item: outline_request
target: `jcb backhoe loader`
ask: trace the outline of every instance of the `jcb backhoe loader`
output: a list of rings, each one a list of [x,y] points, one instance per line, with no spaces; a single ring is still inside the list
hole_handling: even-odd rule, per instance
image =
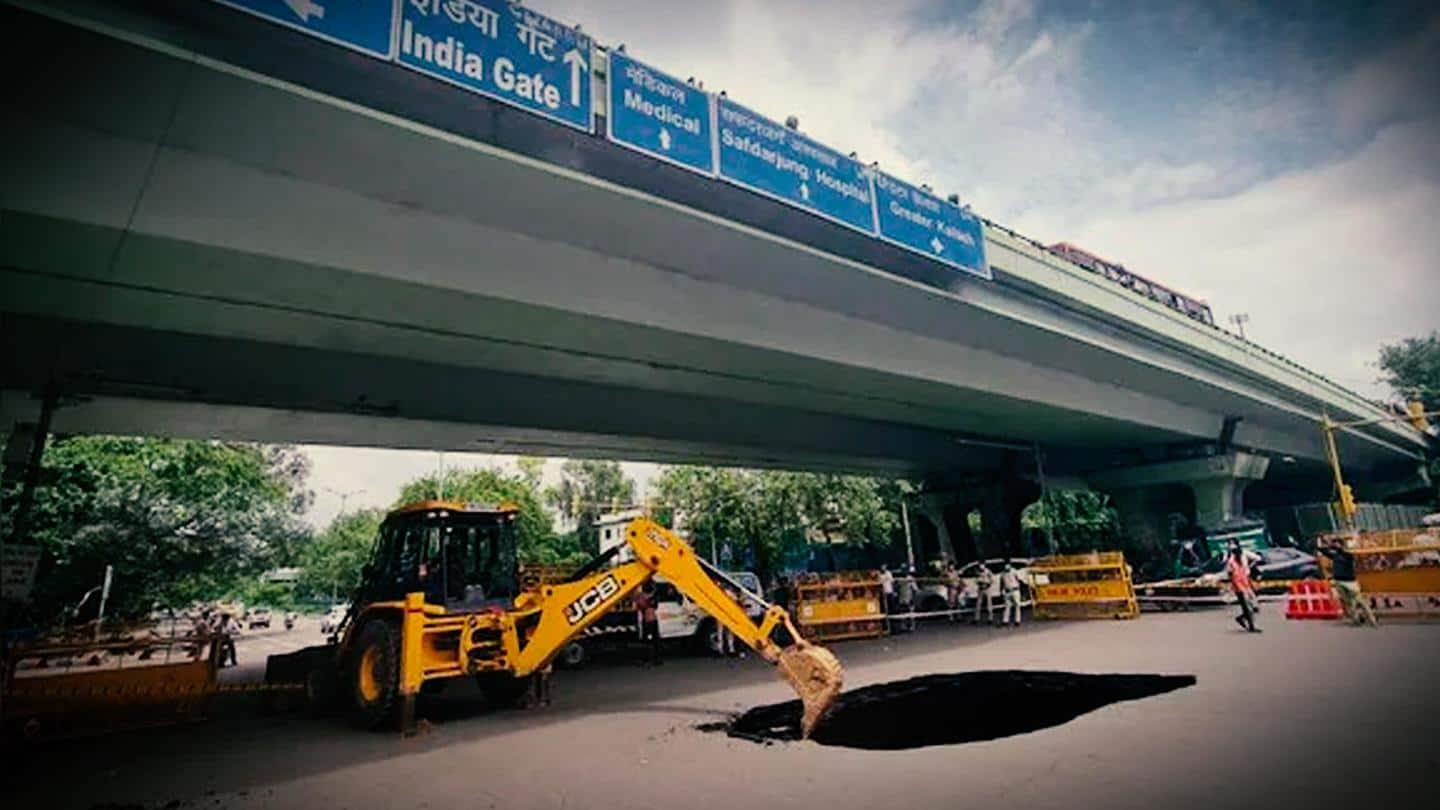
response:
[[[394,510],[384,521],[346,617],[329,644],[270,659],[266,669],[268,682],[305,682],[307,697],[316,706],[346,704],[358,724],[371,729],[397,722],[406,732],[413,727],[415,699],[424,688],[450,678],[474,677],[489,701],[500,704],[516,703],[531,689],[534,679],[567,644],[656,574],[660,574],[778,669],[803,701],[802,732],[808,736],[842,688],[842,668],[832,652],[802,640],[785,609],[769,604],[758,625],[725,589],[744,594],[745,589],[705,562],[682,538],[647,518],[636,519],[625,528],[633,561],[613,565],[619,546],[588,564],[564,582],[526,590],[519,587],[514,528],[519,509],[510,503],[492,507],[427,500]],[[772,636],[783,626],[791,641],[783,647]]]

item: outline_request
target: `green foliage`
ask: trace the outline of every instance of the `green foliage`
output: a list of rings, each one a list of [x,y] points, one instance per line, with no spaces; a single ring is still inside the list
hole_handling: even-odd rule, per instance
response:
[[[445,499],[458,501],[496,504],[506,501],[515,503],[519,508],[516,530],[518,552],[522,561],[548,563],[569,561],[576,556],[573,544],[555,536],[552,515],[545,506],[535,483],[523,474],[513,474],[497,468],[478,469],[446,469],[441,477],[430,475],[413,480],[403,487],[397,505],[438,497],[442,492]]]
[[[531,487],[538,489],[542,481],[544,469],[547,460],[543,457],[523,456],[517,459],[516,463],[521,475]]]
[[[1382,381],[1407,400],[1420,399],[1428,411],[1440,410],[1440,330],[1424,337],[1408,338],[1397,344],[1385,345],[1380,348],[1379,365],[1383,373]]]
[[[564,462],[561,469],[561,480],[558,486],[547,491],[544,498],[567,520],[575,524],[577,537],[582,547],[592,554],[598,552],[598,539],[593,525],[602,514],[631,505],[635,498],[635,485],[624,473],[619,462],[572,459]]]
[[[659,501],[684,518],[684,526],[698,547],[704,550],[710,543],[737,542],[749,549],[760,575],[768,578],[779,570],[787,553],[803,547],[810,538],[836,543],[887,545],[899,528],[900,483],[855,476],[683,466],[665,467],[656,482]]]
[[[1103,494],[1086,491],[1050,491],[1040,500],[1027,506],[1021,516],[1021,529],[1049,530],[1058,552],[1065,553],[1098,550],[1112,550],[1118,548],[1120,537],[1118,514]]]
[[[303,487],[309,461],[292,448],[264,448],[251,444],[95,436],[54,440],[47,446],[28,533],[47,553],[37,580],[34,609],[38,617],[53,618],[101,581],[106,564],[114,565],[115,575],[109,610],[116,617],[144,613],[157,602],[174,607],[232,589],[245,577],[294,560],[307,535],[297,517],[309,498]],[[11,491],[6,497],[6,533],[15,498]]]
[[[333,601],[346,597],[358,582],[360,571],[369,556],[384,515],[383,510],[371,509],[337,515],[306,549],[300,560],[302,570],[299,586],[303,592],[315,598]]]
[[[227,594],[227,599],[240,601],[248,608],[262,606],[281,611],[296,610],[300,604],[295,588],[287,584],[267,581],[260,577],[250,577],[242,581]],[[276,617],[274,621],[279,622],[281,617]]]
[[[1418,399],[1429,413],[1440,409],[1440,331],[1435,331],[1424,337],[1406,339],[1397,344],[1381,346],[1379,364],[1383,374],[1382,381],[1407,401]],[[1431,443],[1432,452],[1428,464],[1428,471],[1435,488],[1432,497],[1440,504],[1440,456],[1435,453],[1436,443]],[[1431,416],[1429,421],[1434,426],[1440,419]]]

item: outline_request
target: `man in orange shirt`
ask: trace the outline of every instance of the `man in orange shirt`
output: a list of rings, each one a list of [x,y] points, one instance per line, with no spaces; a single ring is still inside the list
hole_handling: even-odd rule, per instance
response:
[[[1243,550],[1238,543],[1233,543],[1226,563],[1231,586],[1241,610],[1241,615],[1235,617],[1235,621],[1248,632],[1256,633],[1263,632],[1255,626],[1252,602],[1255,596]]]

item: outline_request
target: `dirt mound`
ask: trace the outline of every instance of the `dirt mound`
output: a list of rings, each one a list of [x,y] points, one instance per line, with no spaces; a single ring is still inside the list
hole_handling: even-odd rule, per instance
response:
[[[1060,672],[1010,670],[927,675],[896,682],[874,685],[842,693],[830,714],[816,728],[810,738],[821,744],[875,750],[894,750],[996,739],[1055,726],[1110,704],[1153,696],[1194,685],[1194,675],[1112,674],[1095,675]],[[801,704],[798,700],[752,708],[723,727],[732,736],[762,742],[800,739]]]

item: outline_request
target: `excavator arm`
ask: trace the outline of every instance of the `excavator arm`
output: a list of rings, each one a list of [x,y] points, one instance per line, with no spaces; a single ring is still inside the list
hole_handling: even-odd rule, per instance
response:
[[[843,684],[843,669],[833,654],[825,648],[803,641],[785,609],[770,604],[758,625],[746,612],[743,606],[715,581],[725,576],[707,565],[682,538],[647,518],[637,518],[626,527],[626,538],[636,560],[570,582],[545,586],[533,613],[519,612],[512,621],[534,625],[521,644],[520,633],[506,633],[508,656],[516,676],[528,675],[547,665],[562,648],[658,573],[776,668],[797,693],[803,706],[802,733],[807,736],[832,705]],[[783,647],[772,636],[782,626],[788,631],[791,643]],[[735,591],[744,590],[732,582]]]

